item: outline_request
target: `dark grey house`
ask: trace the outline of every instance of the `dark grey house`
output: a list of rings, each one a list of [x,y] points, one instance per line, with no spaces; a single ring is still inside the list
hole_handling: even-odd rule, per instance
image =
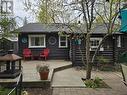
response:
[[[72,61],[73,65],[82,65],[82,58],[85,62],[85,42],[82,36],[85,36],[86,33],[82,33],[82,29],[84,32],[85,29],[81,28],[81,29],[77,28],[71,28],[67,26],[69,25],[59,23],[53,24],[47,24],[35,23],[31,23],[19,28],[20,32],[18,38],[19,49],[19,53],[21,56],[24,48],[30,48],[34,56],[39,56],[39,53],[45,48],[49,48],[50,50],[49,59],[63,59],[67,60],[69,59]],[[102,56],[107,59],[108,59],[110,63],[114,63],[118,61],[118,57],[121,53],[126,51],[127,49],[126,40],[127,42],[127,36],[125,33],[124,35],[121,33],[114,33],[114,34],[108,37],[100,49],[98,53],[98,56]],[[90,48],[91,54],[92,56],[95,51],[95,50],[102,39],[106,33],[106,27],[103,25],[96,25],[96,26],[93,30],[90,40],[91,45]],[[67,35],[61,35],[61,32],[65,34]],[[82,57],[83,54],[83,59]]]

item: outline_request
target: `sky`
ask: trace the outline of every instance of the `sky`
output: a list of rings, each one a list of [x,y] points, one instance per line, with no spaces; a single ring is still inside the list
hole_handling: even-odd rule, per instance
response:
[[[14,13],[14,17],[18,16],[16,19],[19,25],[21,26],[23,23],[24,18],[27,17],[28,19],[29,24],[30,23],[35,22],[35,18],[33,17],[31,16],[33,15],[31,15],[27,12],[24,10],[24,6],[22,0],[13,0],[13,5],[14,11],[13,9]],[[21,18],[18,18],[19,17]]]

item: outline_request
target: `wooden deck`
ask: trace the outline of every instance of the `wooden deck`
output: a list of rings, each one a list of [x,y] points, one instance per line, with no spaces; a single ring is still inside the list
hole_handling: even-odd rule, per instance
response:
[[[72,65],[71,61],[57,60],[50,60],[46,61],[22,61],[23,71],[23,84],[26,88],[27,86],[30,87],[28,86],[32,87],[32,86],[36,87],[40,87],[44,86],[43,83],[47,84],[45,85],[50,85],[50,81],[51,82],[54,70],[54,69],[58,70],[56,69],[62,69],[62,67],[66,67],[65,68]],[[44,63],[49,65],[50,71],[48,78],[48,80],[40,80],[39,74],[36,69],[36,65],[39,64],[44,64]],[[18,79],[18,77],[14,79],[0,79],[0,84],[8,84],[15,83]]]

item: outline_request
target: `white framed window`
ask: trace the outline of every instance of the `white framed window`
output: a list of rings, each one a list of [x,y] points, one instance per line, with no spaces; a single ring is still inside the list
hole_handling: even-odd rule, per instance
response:
[[[46,40],[45,42],[46,36],[44,35],[30,35],[28,36],[29,40],[29,43],[28,41],[29,45],[29,48],[39,48],[46,47]]]
[[[121,47],[121,37],[120,34],[117,38],[117,47]]]
[[[91,51],[95,51],[102,40],[102,38],[90,38],[90,49]],[[103,51],[105,49],[102,47],[101,46],[100,51]]]
[[[68,43],[67,36],[59,36],[59,48],[67,48],[68,47]]]

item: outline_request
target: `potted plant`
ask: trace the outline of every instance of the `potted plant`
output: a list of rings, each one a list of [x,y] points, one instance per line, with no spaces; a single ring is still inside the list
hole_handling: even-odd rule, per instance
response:
[[[49,66],[47,64],[43,64],[41,65],[37,65],[36,68],[38,73],[39,71],[40,77],[40,79],[43,80],[47,80],[48,78],[49,70]]]

